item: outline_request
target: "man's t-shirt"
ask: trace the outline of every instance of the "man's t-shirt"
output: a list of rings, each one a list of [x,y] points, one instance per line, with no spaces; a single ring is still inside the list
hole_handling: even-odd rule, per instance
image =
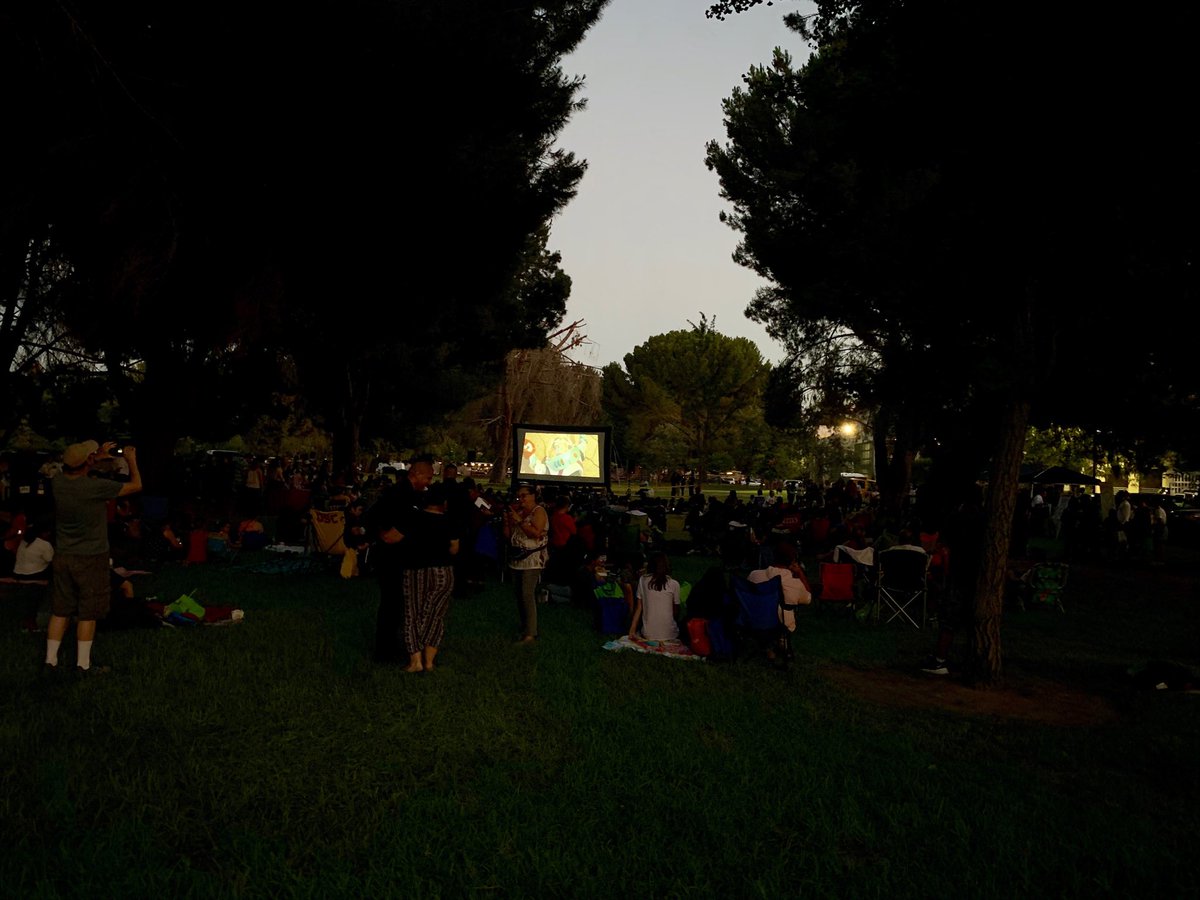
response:
[[[570,537],[577,533],[576,521],[570,513],[566,511],[556,510],[553,514],[550,521],[550,538],[549,545],[554,548],[560,548],[565,547]]]
[[[400,544],[400,559],[406,569],[442,567],[453,565],[453,557],[450,551],[451,540],[456,537],[455,525],[449,514],[442,514],[419,509],[408,520],[404,539]]]
[[[52,484],[56,523],[56,552],[60,554],[89,555],[100,555],[109,553],[106,501],[117,497],[123,487],[121,483],[109,479],[84,476],[71,477],[61,473],[53,478]]]

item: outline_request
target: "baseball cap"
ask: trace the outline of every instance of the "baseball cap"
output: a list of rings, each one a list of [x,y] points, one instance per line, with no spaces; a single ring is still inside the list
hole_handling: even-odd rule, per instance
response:
[[[99,450],[99,444],[93,440],[88,440],[68,446],[63,454],[63,464],[71,468],[77,468],[85,464],[89,457]]]

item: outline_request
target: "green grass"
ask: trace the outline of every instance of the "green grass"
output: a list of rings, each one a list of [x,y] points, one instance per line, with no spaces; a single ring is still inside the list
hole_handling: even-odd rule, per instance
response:
[[[933,635],[859,624],[851,618],[808,610],[796,639],[797,662],[784,673],[752,659],[724,666],[605,652],[584,611],[543,605],[539,646],[514,648],[516,613],[507,583],[454,604],[438,672],[412,676],[368,662],[376,598],[372,580],[252,574],[209,566],[168,569],[139,582],[139,591],[169,597],[198,586],[201,601],[244,608],[239,626],[101,633],[94,653],[117,672],[86,683],[38,678],[45,637],[17,629],[31,596],[10,590],[0,598],[0,881],[7,896],[785,896],[855,897],[1194,896],[1200,883],[1191,853],[1198,827],[1199,696],[1134,692],[1121,679],[1126,666],[1154,656],[1197,664],[1197,618],[1188,597],[1172,600],[1132,573],[1103,573],[1068,595],[1068,614],[1033,611],[1009,617],[1004,631],[1009,669],[1101,690],[1121,711],[1116,725],[1061,727],[869,703],[839,689],[822,674],[834,665],[891,670],[902,679],[929,649]],[[710,560],[677,558],[676,574],[696,579]]]

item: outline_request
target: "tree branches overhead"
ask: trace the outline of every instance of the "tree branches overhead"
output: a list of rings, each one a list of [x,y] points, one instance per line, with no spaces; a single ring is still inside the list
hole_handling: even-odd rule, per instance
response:
[[[506,3],[350,0],[335,9],[264,4],[77,0],[69,5],[21,0],[5,11],[0,47],[13,118],[24,126],[13,148],[24,177],[7,181],[1,194],[4,253],[26,247],[51,222],[82,286],[79,304],[64,311],[66,321],[90,344],[117,356],[145,358],[147,383],[193,359],[192,378],[202,378],[204,362],[230,350],[276,349],[296,360],[300,377],[330,419],[341,416],[327,366],[394,388],[386,363],[423,354],[425,366],[455,378],[496,365],[510,347],[536,343],[561,319],[569,286],[544,238],[550,219],[573,197],[586,163],[553,144],[571,114],[582,106],[581,79],[565,76],[560,62],[598,18],[607,0]],[[12,303],[11,279],[1,298]],[[421,415],[415,403],[403,415]]]

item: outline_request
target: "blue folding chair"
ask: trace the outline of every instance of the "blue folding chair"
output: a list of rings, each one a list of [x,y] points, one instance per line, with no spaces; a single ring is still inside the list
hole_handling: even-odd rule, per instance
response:
[[[781,620],[780,610],[783,603],[782,579],[778,576],[761,583],[752,582],[742,576],[732,575],[729,582],[733,597],[737,605],[737,614],[735,621],[739,638],[744,642],[752,643],[759,652],[781,647],[787,632]]]

